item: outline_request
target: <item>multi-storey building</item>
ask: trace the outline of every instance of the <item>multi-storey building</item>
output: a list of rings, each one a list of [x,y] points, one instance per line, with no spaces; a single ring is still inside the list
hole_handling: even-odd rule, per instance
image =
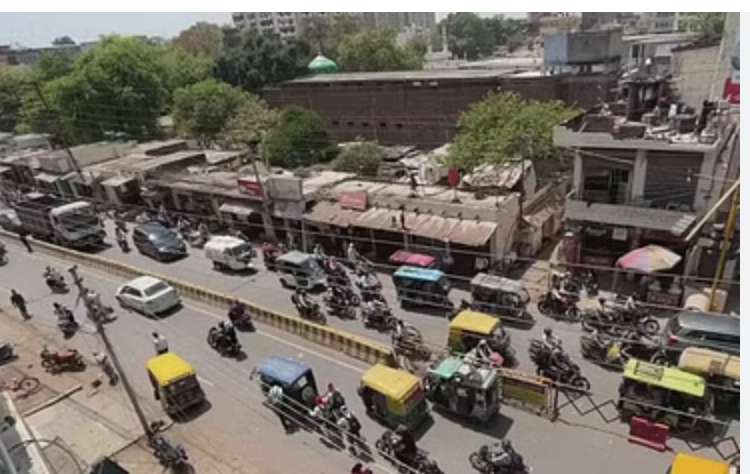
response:
[[[637,29],[643,33],[671,33],[677,31],[677,27],[678,13],[674,12],[642,12],[637,23]]]
[[[434,28],[436,24],[436,16],[435,12],[363,12],[362,16],[364,24],[371,27],[391,29],[395,31],[400,32],[410,28],[414,28],[420,30],[430,30]]]

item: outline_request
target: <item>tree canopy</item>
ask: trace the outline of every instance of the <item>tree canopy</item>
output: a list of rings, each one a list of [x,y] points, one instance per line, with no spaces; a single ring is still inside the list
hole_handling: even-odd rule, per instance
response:
[[[203,55],[212,58],[218,57],[221,51],[224,38],[224,34],[222,28],[218,25],[206,22],[198,22],[190,27],[181,31],[173,41],[173,45],[178,47],[189,53],[196,55]]]
[[[338,15],[311,16],[302,19],[300,27],[301,30],[300,39],[310,45],[313,53],[320,54],[334,60],[338,60],[338,50],[339,46],[345,37],[356,34],[363,29],[362,22],[358,16],[347,13],[343,13]]]
[[[213,60],[208,55],[190,53],[179,47],[169,46],[159,48],[160,52],[159,61],[163,84],[169,95],[173,94],[176,90],[202,81],[212,77],[213,67]]]
[[[333,168],[337,171],[356,173],[363,176],[376,177],[383,158],[383,151],[377,143],[363,141],[345,146],[341,151],[339,155],[333,162]]]
[[[443,25],[447,32],[448,42],[448,47],[452,55],[458,58],[473,60],[491,54],[496,45],[495,37],[495,33],[488,22],[480,17],[476,13],[464,12],[450,13],[443,21]]]
[[[721,37],[724,30],[724,25],[726,17],[726,12],[680,12],[678,18],[678,28],[683,31],[698,33],[703,37],[710,38],[717,37]]]
[[[424,61],[424,55],[420,56],[417,49],[398,45],[396,38],[396,33],[388,29],[373,29],[362,31],[354,35],[344,38],[339,47],[338,54],[338,62],[343,71],[354,72],[401,71],[422,69]]]
[[[71,73],[73,70],[74,61],[79,53],[71,48],[59,48],[42,52],[39,61],[34,68],[38,75],[38,79],[45,82],[65,76]]]
[[[228,121],[223,132],[222,141],[232,149],[238,149],[262,143],[267,135],[278,124],[279,118],[278,112],[269,108],[267,104],[256,96],[243,91],[243,98],[235,113]]]
[[[23,104],[23,96],[29,88],[33,79],[31,69],[24,67],[0,67],[0,131],[5,132],[13,132],[19,124],[21,120],[21,112]]]
[[[328,162],[334,157],[337,151],[334,143],[327,131],[323,120],[313,111],[297,107],[289,107],[282,110],[279,119],[278,126],[269,133],[261,145],[262,153],[272,165],[292,168]]]
[[[248,34],[242,40],[240,46],[224,50],[217,60],[215,70],[216,78],[236,87],[240,87],[250,92],[256,92],[267,86],[274,85],[284,81],[293,79],[306,73],[306,67],[311,57],[309,46],[305,43],[294,41],[285,42],[276,37]]]
[[[174,103],[173,116],[177,130],[183,137],[198,139],[205,147],[216,141],[223,132],[229,121],[236,113],[243,99],[243,91],[228,84],[211,79],[193,84],[176,90],[174,94]]]
[[[519,94],[506,92],[493,94],[482,101],[475,104],[460,117],[458,124],[459,130],[447,159],[447,164],[462,170],[469,170],[479,165],[500,163],[510,159],[521,158],[536,160],[545,160],[557,156],[553,141],[553,127],[575,115],[577,111],[558,101],[548,101],[542,102],[524,99]]]

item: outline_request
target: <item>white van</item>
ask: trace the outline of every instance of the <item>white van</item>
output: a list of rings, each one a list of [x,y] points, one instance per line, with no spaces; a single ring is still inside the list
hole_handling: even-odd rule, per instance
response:
[[[224,270],[242,271],[255,269],[252,260],[254,255],[254,251],[250,244],[243,240],[236,237],[228,236],[213,236],[204,246],[205,257],[211,260],[215,269]]]

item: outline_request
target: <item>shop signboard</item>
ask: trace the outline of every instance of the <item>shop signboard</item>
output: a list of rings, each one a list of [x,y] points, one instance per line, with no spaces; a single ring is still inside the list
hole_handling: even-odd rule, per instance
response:
[[[262,198],[263,194],[262,185],[252,178],[243,177],[237,179],[237,183],[238,189],[240,193]]]
[[[300,202],[304,200],[303,192],[302,179],[295,176],[277,175],[275,176],[270,176],[266,181],[266,186],[270,199],[277,200]]]
[[[360,211],[365,211],[367,208],[368,197],[366,191],[342,191],[339,196],[339,203],[342,208]]]

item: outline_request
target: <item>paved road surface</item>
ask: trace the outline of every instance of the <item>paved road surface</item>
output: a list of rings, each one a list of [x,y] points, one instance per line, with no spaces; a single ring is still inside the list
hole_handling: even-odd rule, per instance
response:
[[[308,472],[344,472],[352,463],[323,445],[313,435],[297,434],[287,438],[281,432],[277,419],[261,405],[257,386],[248,379],[248,374],[257,363],[270,355],[281,355],[298,359],[312,366],[321,388],[330,380],[339,387],[363,422],[363,435],[373,441],[384,429],[364,417],[362,407],[356,396],[356,387],[363,365],[291,336],[264,329],[261,333],[241,336],[248,358],[242,362],[223,360],[205,344],[205,331],[221,317],[212,309],[188,302],[185,308],[172,316],[159,321],[149,320],[137,314],[118,311],[120,318],[110,326],[110,332],[139,393],[145,396],[151,394],[143,366],[144,361],[152,355],[150,334],[154,329],[166,335],[172,348],[196,366],[212,404],[210,411],[191,422],[207,442],[228,450],[252,450],[263,455],[281,472],[303,468]],[[581,419],[564,412],[563,417],[571,423],[553,423],[505,406],[493,424],[486,428],[479,428],[434,414],[434,423],[418,443],[434,455],[447,474],[468,473],[467,455],[480,446],[508,435],[538,474],[606,472],[616,474],[665,472],[670,456],[656,453],[630,445],[623,438],[626,429],[617,423],[607,426],[595,415]],[[0,285],[6,290],[12,286],[23,292],[30,301],[35,324],[54,324],[51,314],[52,297],[40,279],[44,266],[52,261],[42,255],[28,255],[11,244],[10,263],[0,269]],[[101,293],[105,302],[112,303],[111,297],[120,280],[82,269],[87,284]],[[87,353],[98,347],[91,337],[79,333],[69,343]],[[612,390],[616,376],[597,371],[595,387],[606,382]],[[75,296],[69,295],[62,298],[68,305],[75,305]],[[150,409],[152,413],[159,413],[158,407],[154,404]]]

